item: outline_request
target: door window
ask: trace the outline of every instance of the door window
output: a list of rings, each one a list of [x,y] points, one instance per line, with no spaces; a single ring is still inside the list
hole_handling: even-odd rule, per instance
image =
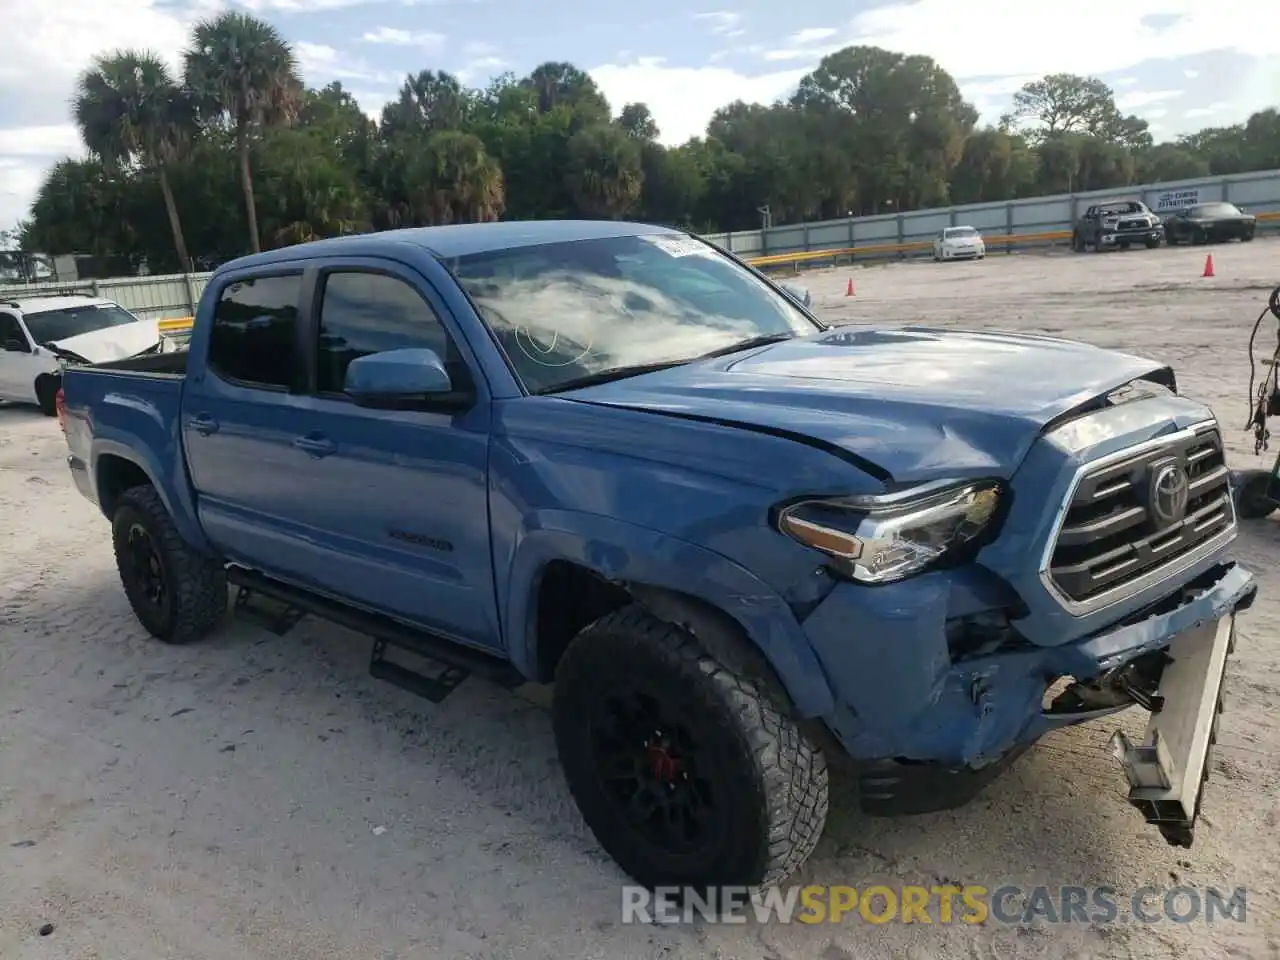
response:
[[[343,392],[347,367],[358,357],[394,349],[425,348],[433,350],[444,363],[457,388],[467,381],[466,369],[461,357],[438,316],[428,302],[411,286],[402,280],[380,273],[336,270],[325,277],[322,295],[317,350],[317,393],[339,394]]]
[[[295,347],[298,324],[298,303],[302,279],[300,274],[255,277],[233,282],[223,289],[216,307],[210,341],[208,366],[224,378],[247,385],[271,389],[288,389],[296,380],[297,369]]]

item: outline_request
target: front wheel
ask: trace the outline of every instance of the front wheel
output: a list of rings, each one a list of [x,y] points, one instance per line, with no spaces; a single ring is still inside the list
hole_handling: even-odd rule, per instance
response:
[[[227,609],[227,583],[223,563],[195,551],[184,541],[154,486],[137,486],[121,494],[112,519],[113,546],[119,574],[128,599],[140,623],[156,638],[171,645],[195,641],[210,632]]]
[[[59,378],[48,374],[44,374],[37,378],[34,385],[34,390],[40,412],[45,416],[50,417],[56,416],[57,412],[56,403],[56,395],[59,388]]]
[[[1145,244],[1148,249],[1157,249],[1160,245],[1160,240],[1152,238],[1147,240]]]
[[[589,828],[604,849],[628,875],[644,886],[764,886],[782,881],[807,861],[822,834],[828,807],[828,773],[823,753],[781,708],[782,696],[768,680],[752,680],[735,674],[713,657],[689,631],[658,619],[639,606],[630,606],[597,620],[572,641],[557,669],[553,715],[556,742],[568,785]]]
[[[1271,482],[1271,474],[1263,471],[1250,471],[1238,488],[1236,495],[1236,513],[1243,519],[1262,519],[1272,515],[1278,504],[1269,494]]]

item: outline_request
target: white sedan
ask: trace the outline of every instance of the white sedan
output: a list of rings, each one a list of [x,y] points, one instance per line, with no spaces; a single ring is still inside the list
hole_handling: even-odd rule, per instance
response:
[[[933,242],[933,260],[938,261],[961,259],[984,259],[986,252],[984,241],[977,229],[971,226],[954,226],[943,229]]]

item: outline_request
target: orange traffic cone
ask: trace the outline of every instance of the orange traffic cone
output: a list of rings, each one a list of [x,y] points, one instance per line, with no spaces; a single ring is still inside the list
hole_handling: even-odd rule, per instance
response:
[[[851,277],[848,282],[845,297],[851,297],[855,296],[854,283]]]
[[[1215,272],[1212,254],[1207,254],[1202,274],[1202,278],[1211,278],[1215,277]]]

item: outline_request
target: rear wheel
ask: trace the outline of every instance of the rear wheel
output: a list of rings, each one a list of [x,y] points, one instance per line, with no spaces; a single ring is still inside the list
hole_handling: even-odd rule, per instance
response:
[[[822,753],[785,713],[783,696],[766,680],[749,680],[726,669],[687,630],[654,617],[641,607],[632,606],[600,618],[574,639],[557,667],[553,727],[566,780],[584,818],[600,844],[629,876],[645,886],[769,885],[785,879],[808,859],[823,831],[828,805],[828,774]]]
[[[120,579],[139,622],[154,636],[165,643],[180,644],[197,640],[210,632],[224,614],[227,602],[227,583],[223,563],[195,551],[183,540],[157,491],[151,485],[130,488],[120,496],[112,521],[113,545]]]

